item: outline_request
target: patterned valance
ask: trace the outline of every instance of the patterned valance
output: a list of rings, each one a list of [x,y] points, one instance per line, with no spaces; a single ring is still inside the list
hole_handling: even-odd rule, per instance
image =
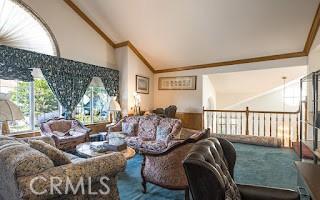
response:
[[[2,45],[0,45],[0,79],[16,79],[26,81],[33,81],[33,78],[31,74],[33,68],[40,68],[51,89],[59,101],[66,110],[66,117],[70,118],[73,110],[80,101],[84,94],[93,77],[100,77],[104,85],[107,92],[110,96],[117,96],[119,99],[119,71],[114,69],[106,68],[80,62],[57,57],[19,49],[14,48]]]
[[[16,77],[13,79],[17,79],[25,81],[32,81],[32,76],[31,74],[32,68],[40,68],[42,71],[47,69],[50,70],[56,70],[68,74],[75,76],[80,76],[84,75],[91,78],[94,77],[100,77],[104,84],[109,95],[112,96],[117,96],[119,93],[119,71],[114,69],[107,68],[94,65],[71,60],[48,55],[15,48],[9,47],[4,45],[0,45],[0,79],[9,79],[5,77]]]

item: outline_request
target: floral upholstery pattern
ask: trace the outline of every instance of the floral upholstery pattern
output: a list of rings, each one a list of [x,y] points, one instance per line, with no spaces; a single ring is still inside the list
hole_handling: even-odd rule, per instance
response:
[[[71,160],[60,150],[40,140],[31,140],[30,142],[29,140],[30,147],[39,151],[47,156],[51,159],[55,166],[59,166],[71,163]]]
[[[156,140],[161,142],[165,142],[166,144],[167,140],[167,137],[171,131],[170,127],[166,127],[158,126],[156,132]]]
[[[138,131],[138,123],[126,122],[122,122],[122,131],[124,132],[129,136],[136,136]]]
[[[155,116],[146,116],[142,118],[141,118],[139,122],[138,135],[142,140],[150,141],[151,140],[155,140],[156,138],[156,130],[158,123],[159,125],[160,118],[159,118]]]
[[[148,116],[134,116],[126,117],[113,126],[109,127],[109,134],[112,134],[112,132],[122,132],[120,131],[127,132],[122,129],[124,123],[132,123],[130,124],[137,123],[138,125],[138,133],[134,136],[130,136],[125,138],[126,142],[127,142],[128,146],[132,147],[139,151],[146,152],[161,152],[168,148],[170,142],[180,133],[182,126],[181,120],[177,119],[169,118],[163,118],[159,116],[155,115]]]
[[[160,152],[158,151],[150,152],[142,152],[145,158],[145,162],[142,166],[143,186],[146,187],[145,183],[148,182],[171,189],[183,190],[187,188],[188,184],[186,176],[183,167],[182,162],[188,153],[189,150],[194,146],[196,142],[207,137],[208,130],[203,131],[197,131],[197,137],[191,137],[185,140],[171,140],[165,149]]]
[[[83,143],[89,140],[89,132],[92,131],[77,120],[68,120],[61,118],[56,118],[43,123],[42,122],[40,128],[41,130],[43,135],[51,137],[55,142],[56,147],[59,149],[66,151],[74,150],[77,144]]]
[[[0,182],[0,189],[1,199],[7,200],[40,199],[101,199],[118,200],[119,196],[116,178],[117,174],[125,168],[126,164],[126,160],[122,154],[117,152],[94,158],[88,159],[77,159],[76,156],[71,156],[69,153],[68,156],[73,157],[72,163],[55,167],[49,157],[38,151],[30,147],[27,143],[17,140],[18,139],[0,137],[0,141],[2,142],[2,146],[7,145],[2,141],[15,141],[20,144],[12,145],[2,149],[0,152],[0,180],[7,180]],[[46,193],[39,195],[33,194],[30,187],[30,183],[34,178],[40,176],[45,179],[36,179],[34,186],[34,189],[39,192],[45,190],[50,191],[50,177],[60,178],[62,182],[58,189],[64,193],[68,179],[74,187],[82,177],[85,184],[85,190],[86,194],[82,196],[81,192],[75,195],[70,193],[63,195],[58,194],[56,190],[53,195]],[[107,176],[109,179],[107,183],[110,189],[109,195],[88,195],[88,185],[89,177],[91,177],[92,186],[91,191],[96,192],[100,189],[106,190],[100,183],[100,177]]]

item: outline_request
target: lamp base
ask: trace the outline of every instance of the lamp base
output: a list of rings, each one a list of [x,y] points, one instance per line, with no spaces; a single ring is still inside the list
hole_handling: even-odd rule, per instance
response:
[[[3,121],[5,122],[2,122],[2,135],[8,135],[10,132],[9,126],[7,121]]]

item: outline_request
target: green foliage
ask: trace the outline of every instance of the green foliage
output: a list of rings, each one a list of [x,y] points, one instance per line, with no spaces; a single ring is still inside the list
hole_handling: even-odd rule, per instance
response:
[[[29,99],[30,90],[29,92],[30,84],[27,82],[18,82],[17,88],[16,89],[14,93],[12,94],[11,99],[17,105],[18,105],[21,110],[25,116],[28,116],[30,111],[30,97]]]
[[[45,79],[38,79],[34,81],[35,103],[35,112],[36,116],[38,116],[45,113],[49,113],[53,111],[58,110],[58,103],[54,95],[48,85]],[[29,99],[30,91],[30,87],[29,83],[25,82],[18,82],[17,88],[15,92],[12,96],[11,98],[20,108],[24,114],[24,115],[28,115],[30,111],[30,97]]]
[[[39,79],[34,81],[35,87],[35,111],[36,116],[38,116],[45,113],[50,113],[50,112],[58,110],[58,102],[56,99],[56,98],[49,87],[45,79]]]

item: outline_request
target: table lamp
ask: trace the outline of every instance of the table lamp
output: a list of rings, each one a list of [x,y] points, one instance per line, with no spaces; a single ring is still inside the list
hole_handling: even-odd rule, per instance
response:
[[[21,111],[19,107],[15,105],[12,101],[9,100],[11,95],[9,94],[0,93],[0,122],[2,122],[2,134],[5,135],[10,133],[8,122],[9,121],[21,120],[24,119],[23,113]]]
[[[121,111],[121,108],[119,103],[117,102],[116,97],[111,97],[110,103],[109,104],[109,108],[108,110],[112,112],[113,112],[112,121],[112,123],[116,123],[116,113],[119,111]]]

